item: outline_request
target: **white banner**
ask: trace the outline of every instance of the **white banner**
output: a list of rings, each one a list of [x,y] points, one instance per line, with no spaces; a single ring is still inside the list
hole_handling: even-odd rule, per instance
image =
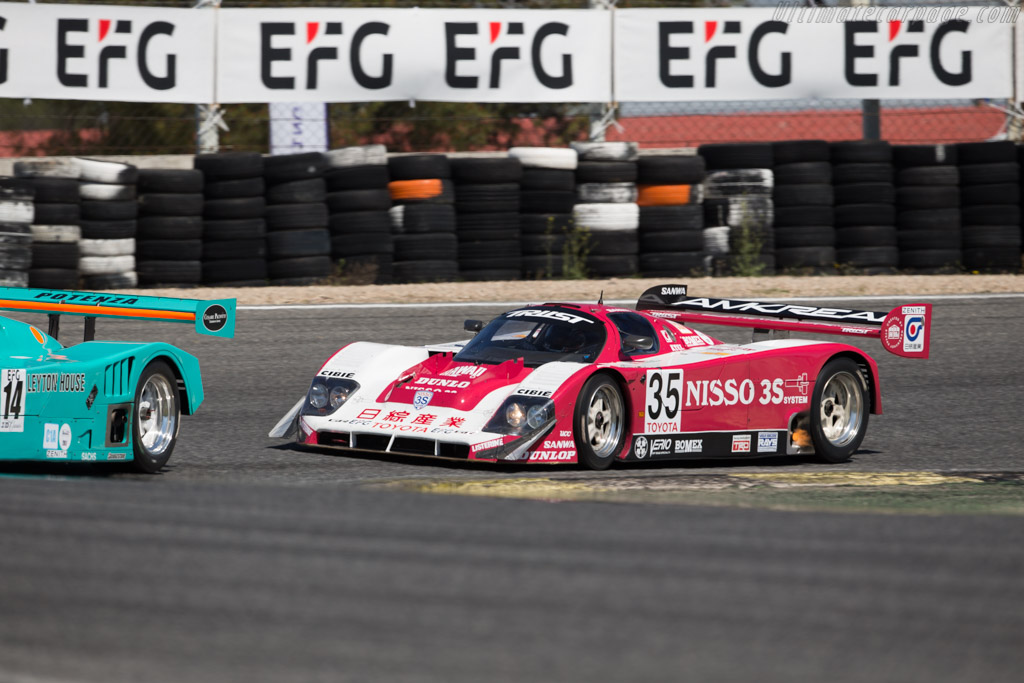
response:
[[[291,8],[287,9],[226,9],[218,11],[217,94],[220,103],[288,101],[349,102],[400,100],[471,102],[590,102],[611,100],[611,12],[572,10],[533,11],[513,10],[480,10]]]
[[[618,101],[636,102],[651,101],[751,100],[810,98],[1004,98],[1012,95],[1012,9],[1003,7],[881,7],[809,8],[782,6],[775,9],[632,9],[615,11],[615,94]]]
[[[329,147],[329,137],[326,103],[302,102],[277,102],[269,104],[270,134],[270,155],[282,155],[309,152],[326,152]]]
[[[11,3],[0,3],[0,97],[186,103],[213,102],[214,26],[215,12],[182,9]]]

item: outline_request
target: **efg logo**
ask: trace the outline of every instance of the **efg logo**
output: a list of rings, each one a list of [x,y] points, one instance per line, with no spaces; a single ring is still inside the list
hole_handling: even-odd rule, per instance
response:
[[[725,60],[737,60],[737,47],[742,42],[746,43],[747,67],[757,82],[766,87],[780,87],[790,84],[792,77],[791,52],[779,52],[774,68],[769,72],[762,63],[761,42],[771,34],[786,34],[789,24],[782,21],[767,21],[759,23],[751,30],[745,30],[743,21],[703,21],[703,27],[703,42],[706,47],[704,62],[704,86],[710,88],[716,87],[718,71],[724,67]],[[669,45],[676,34],[695,34],[695,22],[688,21],[659,22],[659,76],[663,86],[675,88],[692,88],[695,84],[693,75],[673,75],[673,61],[690,59],[691,47]]]
[[[852,21],[844,23],[845,39],[845,78],[851,86],[877,86],[880,74],[862,72],[857,69],[856,60],[875,57],[876,48],[883,53],[886,42],[891,46],[888,52],[888,86],[899,86],[901,60],[927,58],[933,73],[942,84],[953,86],[964,85],[971,81],[972,73],[971,68],[972,62],[970,50],[961,52],[959,65],[949,68],[943,64],[940,58],[943,41],[952,33],[967,33],[970,23],[959,18],[940,23],[929,40],[924,38],[925,22],[920,20],[903,21],[893,20],[887,22],[887,42],[883,33],[878,39],[880,23],[873,21]],[[872,34],[871,38],[860,38],[860,34]],[[927,56],[920,54],[925,48],[927,42]]]
[[[479,24],[475,22],[445,22],[446,61],[445,72],[445,82],[450,88],[470,89],[477,88],[481,76],[466,74],[467,66],[462,75],[458,75],[459,62],[478,62],[478,49],[486,65],[482,70],[486,75],[487,87],[494,90],[501,87],[502,63],[524,60],[523,50],[529,45],[529,61],[534,75],[539,83],[550,89],[563,89],[573,86],[573,68],[571,55],[562,53],[559,73],[549,72],[542,63],[542,53],[545,41],[554,36],[569,36],[569,25],[559,22],[548,22],[540,25],[531,37],[527,37],[523,22],[488,22],[487,36],[473,40],[467,36],[481,36]]]
[[[305,22],[302,35],[298,35],[297,24],[292,22],[264,22],[260,24],[261,42],[260,47],[261,78],[265,87],[272,89],[295,89],[297,77],[307,91],[318,88],[321,62],[340,61],[344,30],[343,22]],[[353,79],[364,89],[382,89],[391,85],[393,74],[393,54],[381,54],[381,61],[375,72],[371,73],[364,68],[363,43],[372,36],[388,36],[390,25],[383,22],[368,22],[358,26],[352,35],[348,51],[348,61]],[[296,70],[294,62],[302,65]],[[276,68],[275,63],[282,63]]]
[[[174,36],[175,25],[166,21],[156,21],[146,24],[125,20],[58,19],[57,74],[59,82],[66,87],[89,88],[91,76],[96,76],[98,88],[109,88],[113,71],[131,67],[126,65],[118,66],[114,63],[119,60],[129,61],[129,48],[134,56],[134,67],[146,85],[156,90],[168,90],[176,86],[176,55],[165,53],[158,56],[149,54],[157,51],[153,41],[160,36]],[[86,73],[71,70],[82,67],[70,63],[83,58],[90,67]],[[152,62],[158,63],[160,68],[154,68]]]
[[[227,324],[227,311],[220,304],[215,304],[206,308],[202,315],[202,321],[205,328],[212,332],[220,331]]]

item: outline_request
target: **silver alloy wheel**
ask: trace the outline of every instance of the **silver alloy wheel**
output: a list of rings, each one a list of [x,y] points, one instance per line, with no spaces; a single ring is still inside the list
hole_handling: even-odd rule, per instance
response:
[[[139,429],[139,439],[146,452],[154,456],[162,455],[172,444],[176,434],[177,424],[174,390],[169,381],[164,375],[157,373],[147,379],[141,391],[136,409]]]
[[[596,457],[604,459],[614,455],[619,445],[623,428],[623,405],[621,397],[613,386],[603,385],[598,388],[591,397],[587,410],[586,421],[586,437]]]
[[[828,379],[822,391],[820,402],[820,418],[823,436],[834,446],[841,447],[853,441],[857,436],[864,418],[864,399],[860,379],[846,371],[838,372]]]

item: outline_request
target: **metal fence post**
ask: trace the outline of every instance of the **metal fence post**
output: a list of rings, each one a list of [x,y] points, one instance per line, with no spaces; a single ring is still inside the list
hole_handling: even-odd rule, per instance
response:
[[[219,104],[212,103],[210,104],[196,104],[196,143],[197,153],[216,153],[220,151],[219,136],[220,129],[229,130],[223,119]],[[219,9],[221,0],[198,0],[194,6],[195,9],[208,8]]]

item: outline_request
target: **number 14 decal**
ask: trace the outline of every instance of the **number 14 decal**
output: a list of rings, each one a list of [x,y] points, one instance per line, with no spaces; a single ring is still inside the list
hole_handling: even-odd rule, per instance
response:
[[[0,371],[0,432],[24,432],[24,392],[26,376],[26,369],[6,369]]]

